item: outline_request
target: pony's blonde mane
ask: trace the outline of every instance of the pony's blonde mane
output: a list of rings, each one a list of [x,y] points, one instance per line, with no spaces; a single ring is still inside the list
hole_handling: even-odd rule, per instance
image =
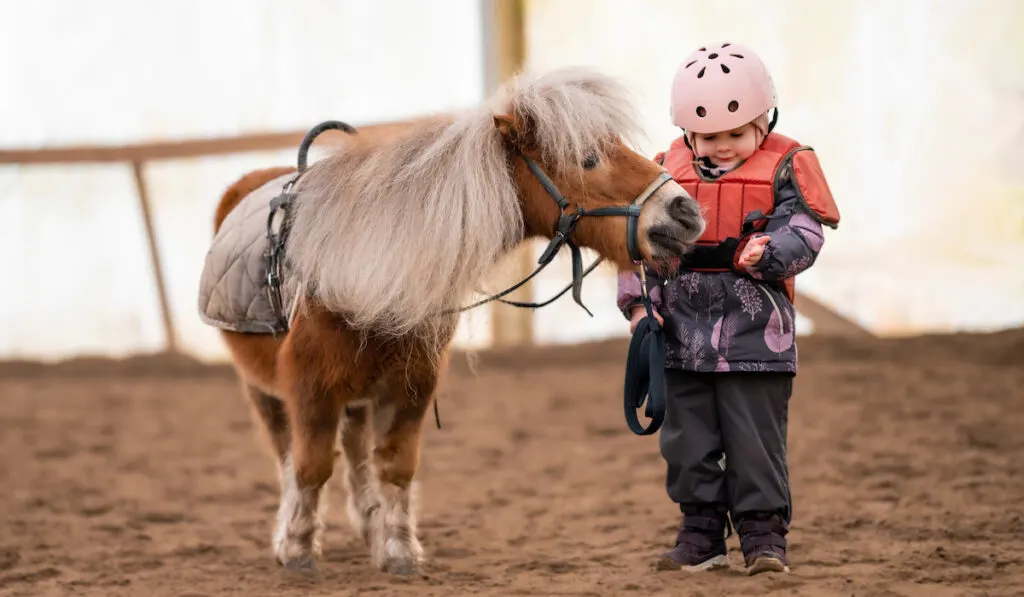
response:
[[[588,152],[602,149],[611,139],[630,138],[639,130],[625,89],[614,80],[596,73],[568,68],[537,78],[518,78],[499,91],[489,105],[454,116],[423,118],[378,139],[355,140],[310,168],[296,186],[301,196],[293,207],[294,217],[286,251],[296,273],[325,307],[341,315],[354,329],[386,335],[419,334],[436,336],[452,332],[456,316],[438,317],[440,311],[461,307],[497,260],[523,238],[522,210],[505,146],[492,118],[495,113],[514,114],[517,121],[527,123],[541,151],[541,165],[550,172],[578,168]]]

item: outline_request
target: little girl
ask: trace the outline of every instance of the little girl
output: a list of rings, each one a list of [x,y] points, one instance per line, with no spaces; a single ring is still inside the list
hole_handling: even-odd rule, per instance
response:
[[[705,570],[727,565],[726,531],[730,515],[735,526],[748,573],[789,570],[786,550],[791,508],[786,452],[788,404],[796,371],[793,277],[812,266],[823,244],[822,224],[835,228],[840,216],[814,151],[772,131],[778,115],[774,84],[761,59],[748,47],[726,43],[698,49],[680,65],[671,90],[671,118],[685,133],[655,157],[701,205],[708,227],[693,250],[680,257],[679,269],[666,278],[653,265],[645,270],[649,294],[666,331],[666,414],[658,442],[667,465],[666,491],[684,515],[673,549],[660,556],[659,566],[687,570]],[[618,277],[618,306],[634,327],[647,314],[641,304],[639,275],[627,271]],[[776,108],[771,124],[767,115]]]

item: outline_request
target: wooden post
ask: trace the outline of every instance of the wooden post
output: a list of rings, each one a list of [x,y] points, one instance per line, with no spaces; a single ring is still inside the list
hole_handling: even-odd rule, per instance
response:
[[[175,330],[170,310],[160,256],[151,214],[150,203],[147,188],[145,184],[143,168],[143,162],[135,160],[131,162],[149,247],[152,267],[157,287],[166,339],[166,351],[173,353],[178,351]]]
[[[525,0],[481,0],[481,10],[483,21],[484,55],[484,75],[485,95],[490,95],[507,79],[521,71],[525,62],[525,36],[524,31],[525,9]],[[493,346],[506,346],[532,344],[534,340],[532,310],[520,308],[493,302],[491,306],[492,329],[491,342]],[[496,267],[491,290],[498,291],[524,278],[532,272],[536,265],[534,242],[526,241]],[[511,300],[533,301],[533,281],[527,283],[506,297]]]

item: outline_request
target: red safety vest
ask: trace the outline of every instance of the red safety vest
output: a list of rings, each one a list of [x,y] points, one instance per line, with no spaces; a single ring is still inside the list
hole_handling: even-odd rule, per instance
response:
[[[691,267],[684,261],[683,268],[692,271],[729,271],[738,269],[736,262],[750,234],[764,228],[768,221],[762,218],[771,214],[775,206],[775,186],[791,177],[796,183],[799,198],[812,216],[825,225],[836,228],[840,219],[839,212],[820,165],[812,148],[774,132],[767,135],[758,151],[737,168],[714,180],[703,179],[694,164],[695,157],[682,136],[675,140],[667,152],[659,153],[655,158],[699,204],[707,224],[704,234],[698,239],[694,252],[697,257]],[[794,280],[788,279],[782,281],[790,300],[794,300]]]

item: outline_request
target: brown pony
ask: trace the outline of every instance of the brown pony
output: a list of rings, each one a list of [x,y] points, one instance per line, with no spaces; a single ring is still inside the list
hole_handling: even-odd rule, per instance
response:
[[[498,259],[528,237],[554,238],[557,221],[573,224],[562,229],[575,245],[592,249],[621,268],[636,268],[637,259],[664,261],[682,253],[700,236],[705,225],[694,200],[652,161],[630,150],[626,143],[638,130],[625,89],[612,79],[591,72],[568,69],[537,78],[516,78],[486,105],[454,116],[437,116],[346,138],[338,151],[309,167],[298,181],[285,254],[305,287],[287,333],[275,336],[222,331],[236,369],[267,435],[277,461],[281,495],[272,547],[277,560],[287,568],[313,568],[321,550],[326,484],[336,466],[338,436],[345,466],[348,518],[367,543],[375,567],[403,575],[417,571],[422,555],[412,503],[423,419],[431,404],[462,307]],[[275,168],[248,173],[225,192],[216,210],[215,228],[248,193],[293,169]]]

